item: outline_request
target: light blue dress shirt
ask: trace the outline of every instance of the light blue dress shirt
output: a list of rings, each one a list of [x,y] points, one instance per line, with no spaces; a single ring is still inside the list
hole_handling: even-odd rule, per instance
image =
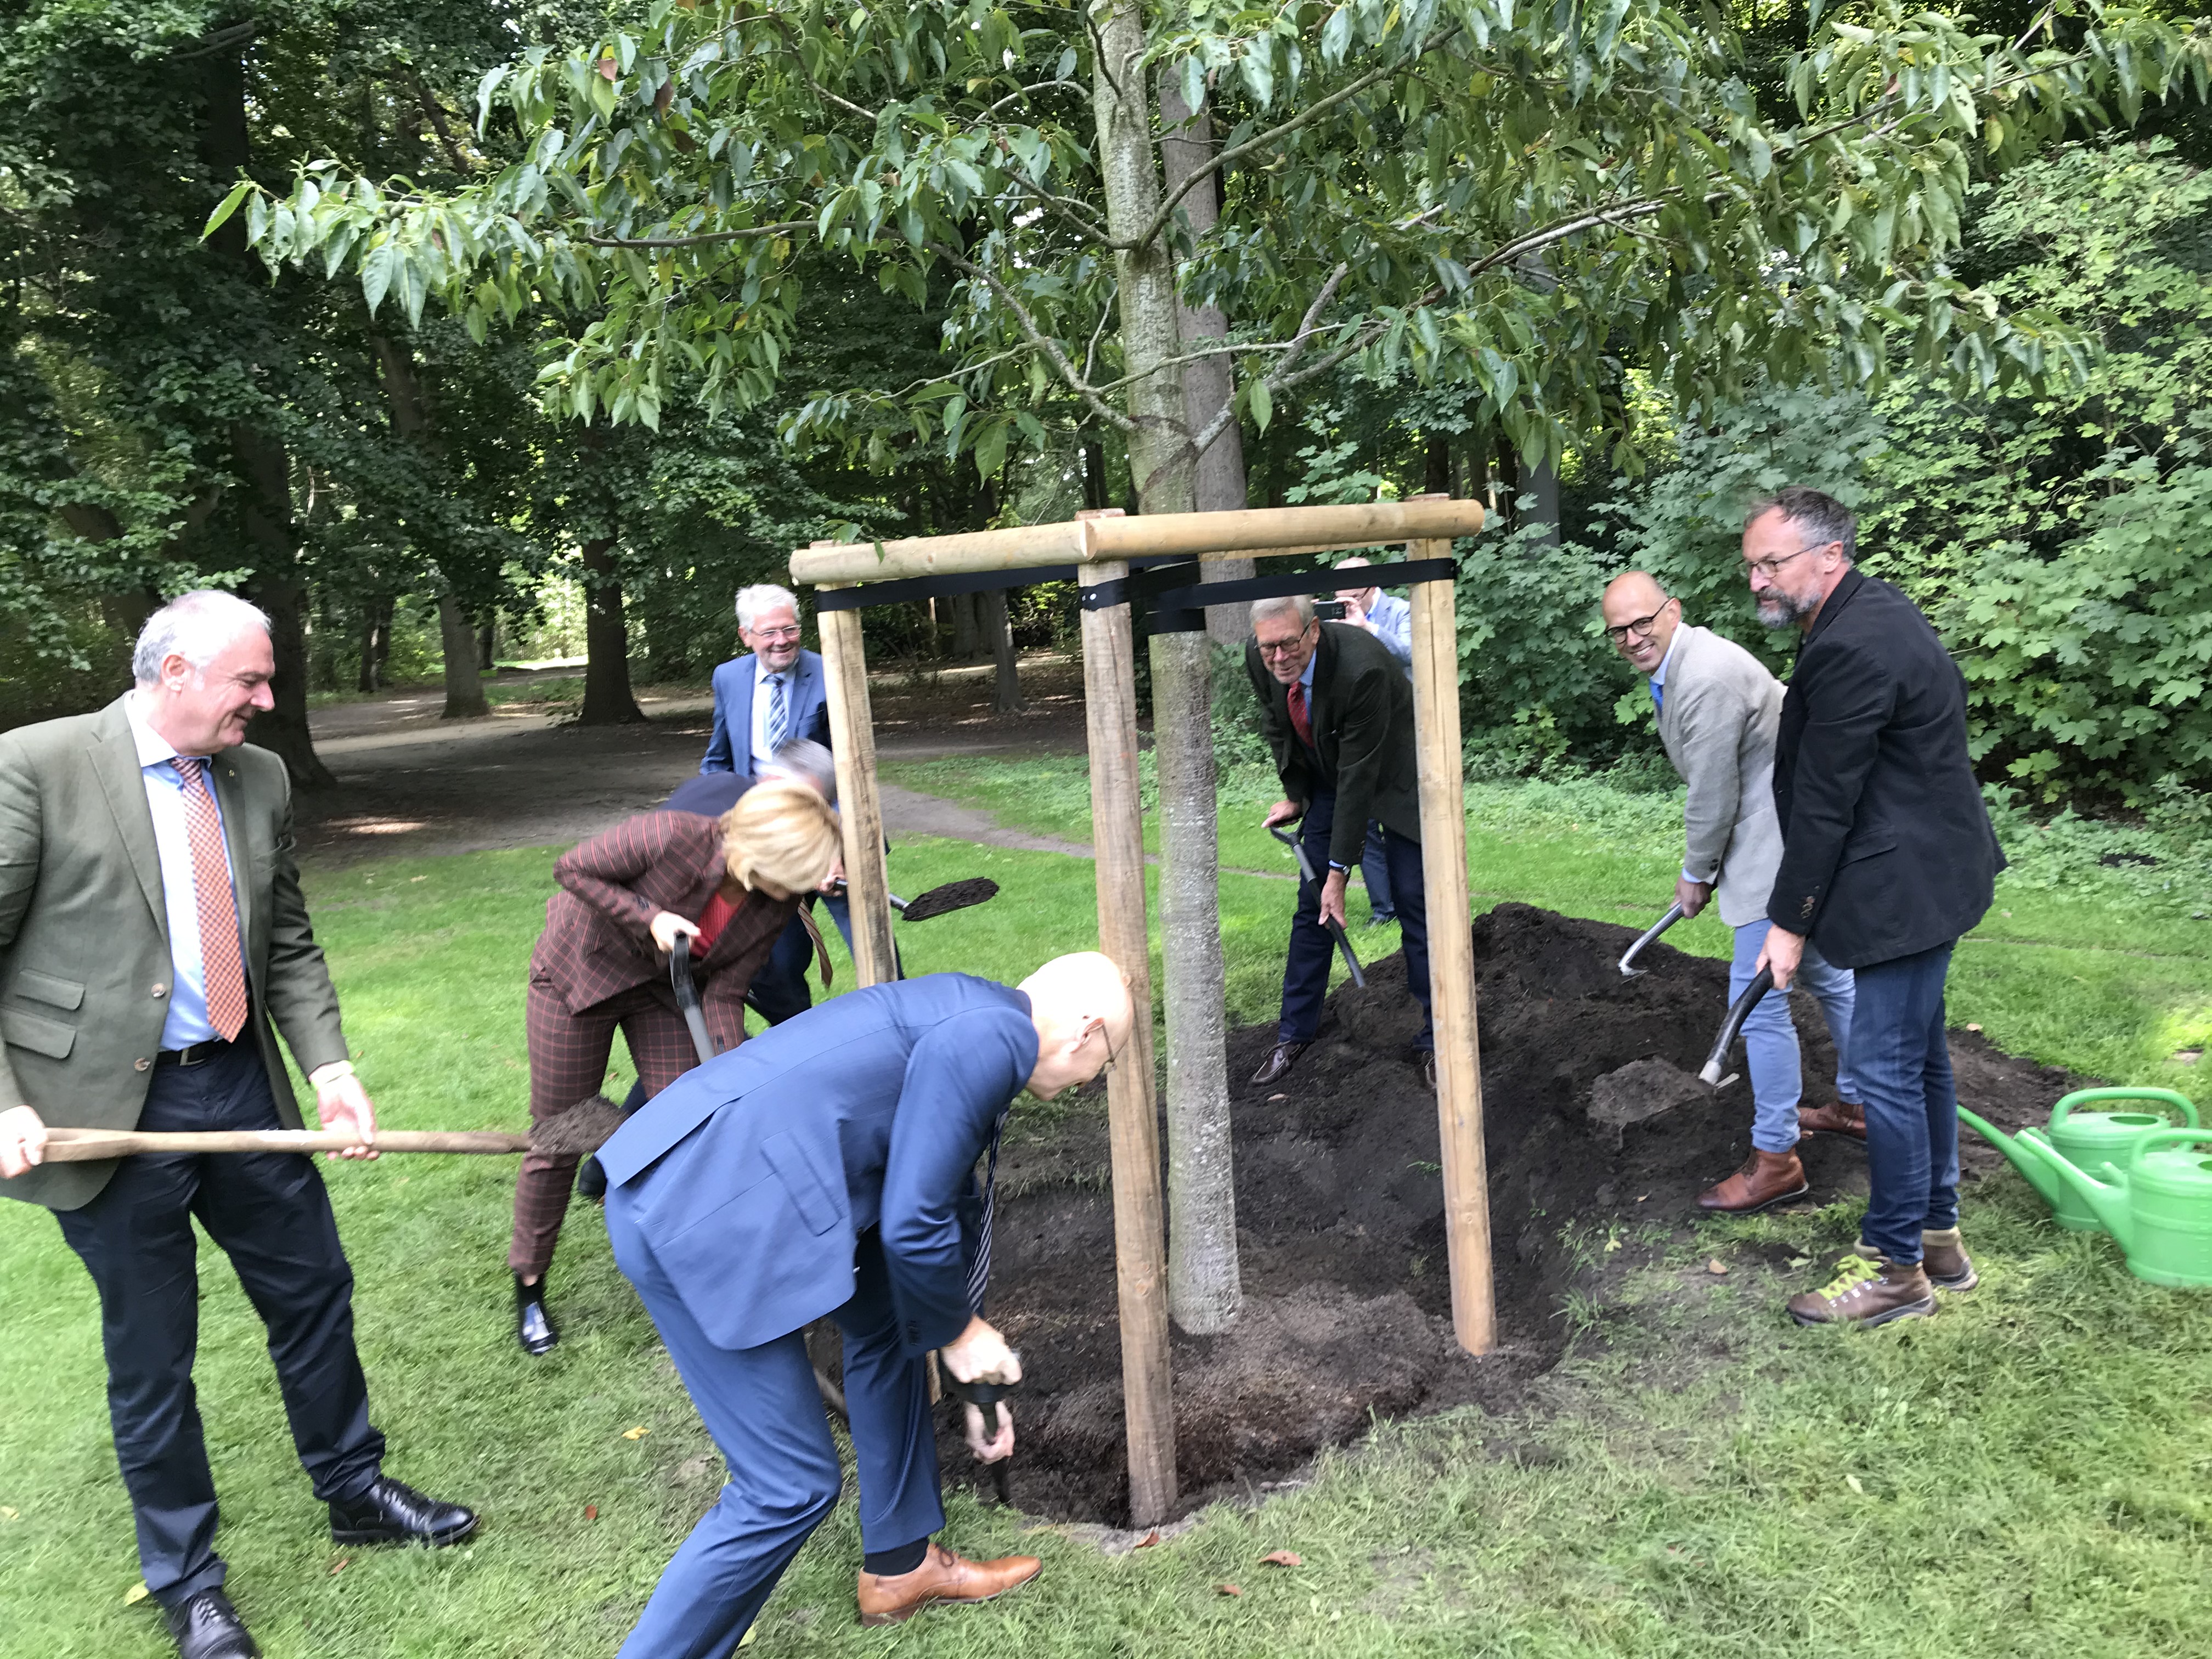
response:
[[[1683,635],[1681,625],[1679,621],[1666,653],[1650,677],[1649,684],[1656,714],[1663,707],[1664,684],[1668,669],[1680,644]],[[1682,878],[1695,883],[1709,884],[1717,880],[1717,871],[1700,875],[1691,871],[1686,865],[1681,869]]]
[[[1374,635],[1396,659],[1405,665],[1410,678],[1411,649],[1410,603],[1377,590],[1373,605],[1367,613]]]
[[[170,996],[160,1044],[164,1050],[179,1049],[217,1038],[208,1015],[197,894],[181,777],[169,763],[179,752],[144,720],[137,691],[126,698],[125,711],[139,760],[161,865],[173,973]],[[210,797],[215,798],[211,773],[216,761],[210,759],[208,781]],[[234,927],[236,916],[235,875],[232,872]],[[221,824],[222,810],[216,797],[216,818]],[[244,941],[240,939],[240,961],[245,961]],[[223,855],[228,870],[228,853],[226,841]]]
[[[779,675],[768,672],[762,659],[756,653],[756,677],[753,697],[750,738],[751,769],[757,776],[774,759],[774,750],[768,741],[767,725],[776,681],[782,681],[786,700],[786,729],[782,736],[787,741],[790,736],[789,720],[796,687],[797,663]]]

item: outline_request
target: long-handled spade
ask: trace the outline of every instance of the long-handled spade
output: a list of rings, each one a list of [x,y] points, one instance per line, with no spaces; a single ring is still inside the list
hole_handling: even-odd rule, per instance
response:
[[[1338,947],[1355,987],[1364,988],[1367,981],[1342,924],[1332,917],[1323,917],[1324,923]],[[1318,890],[1323,884],[1316,873],[1300,838],[1279,826],[1269,826],[1271,834],[1293,852],[1303,878]]]
[[[1762,998],[1774,988],[1771,969],[1762,968],[1730,1007],[1699,1074],[1700,1081],[1719,1089],[1735,1080],[1735,1073],[1723,1075],[1723,1066],[1746,1019]]]
[[[1672,904],[1657,922],[1638,937],[1623,955],[1617,964],[1623,978],[1638,976],[1650,970],[1635,968],[1632,964],[1637,956],[1682,918],[1686,913],[1681,903],[1678,902]]]

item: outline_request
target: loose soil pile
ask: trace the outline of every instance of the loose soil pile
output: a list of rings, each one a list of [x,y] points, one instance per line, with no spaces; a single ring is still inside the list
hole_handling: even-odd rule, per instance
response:
[[[1178,1471],[1186,1509],[1225,1492],[1255,1490],[1363,1431],[1370,1420],[1470,1402],[1505,1407],[1559,1356],[1565,1293],[1599,1288],[1607,1255],[1574,1243],[1615,1221],[1687,1223],[1698,1193],[1747,1158],[1751,1105],[1747,1082],[1712,1091],[1694,1079],[1726,1007],[1726,965],[1656,945],[1638,957],[1648,973],[1624,981],[1614,966],[1636,931],[1507,903],[1474,922],[1500,1350],[1479,1361],[1452,1340],[1436,1109],[1407,1048],[1419,1024],[1397,957],[1374,964],[1364,991],[1346,987],[1331,998],[1316,1045],[1271,1090],[1244,1083],[1273,1043],[1273,1025],[1234,1031],[1229,1045],[1245,1312],[1218,1338],[1173,1338]],[[1025,1359],[1012,1498],[1024,1510],[1074,1520],[1125,1522],[1127,1490],[1110,1194],[1103,1111],[1083,1111],[1011,1139],[1001,1166],[991,1310]],[[1990,1050],[1976,1036],[1953,1034],[1963,1103],[2002,1125],[2039,1121],[2075,1079]],[[1857,1143],[1820,1135],[1802,1143],[1814,1205],[1865,1189],[1864,1154]],[[1814,1003],[1792,999],[1806,1059],[1807,1103],[1833,1099],[1833,1052]],[[949,1427],[940,1449],[948,1474],[975,1468]],[[1970,1171],[1994,1161],[1968,1138]]]

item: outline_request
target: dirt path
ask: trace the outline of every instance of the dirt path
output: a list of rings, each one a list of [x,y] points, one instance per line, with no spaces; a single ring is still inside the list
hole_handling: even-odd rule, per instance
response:
[[[691,688],[647,688],[639,696],[646,722],[592,728],[573,725],[574,705],[507,703],[484,720],[444,723],[441,693],[418,688],[317,711],[310,717],[319,751],[338,781],[334,787],[301,793],[296,805],[302,854],[318,864],[343,863],[367,857],[457,854],[506,848],[572,844],[655,804],[696,770],[711,733],[711,696]],[[1045,654],[1024,664],[1024,684],[1031,707],[1019,714],[994,714],[988,670],[963,667],[927,676],[882,675],[871,681],[881,758],[925,761],[950,756],[1077,752],[1083,744],[1079,665]],[[1090,855],[1089,846],[1001,828],[989,814],[891,785],[884,787],[886,828],[893,838],[939,835],[1018,849]]]

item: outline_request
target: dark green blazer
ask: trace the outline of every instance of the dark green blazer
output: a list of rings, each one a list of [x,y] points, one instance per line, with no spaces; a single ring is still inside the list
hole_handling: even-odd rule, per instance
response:
[[[130,1130],[138,1123],[160,1043],[172,975],[161,872],[142,775],[122,699],[94,714],[48,721],[0,734],[0,1109],[28,1103],[49,1125]],[[297,883],[289,779],[283,762],[270,751],[247,744],[219,755],[209,770],[223,821],[240,911],[252,1010],[251,1021],[284,1123],[302,1123],[275,1036],[279,1030],[303,1072],[348,1057],[336,997]],[[84,1205],[103,1188],[116,1166],[104,1163],[49,1164],[0,1185],[0,1194],[68,1210]]]
[[[1288,717],[1287,689],[1270,674],[1255,646],[1248,642],[1245,664],[1261,707],[1262,726],[1287,799],[1306,808],[1318,792],[1336,796],[1328,859],[1349,869],[1359,866],[1370,819],[1411,840],[1419,840],[1420,826],[1412,692],[1403,666],[1364,629],[1327,621],[1321,624],[1309,710],[1321,767],[1317,775]]]

